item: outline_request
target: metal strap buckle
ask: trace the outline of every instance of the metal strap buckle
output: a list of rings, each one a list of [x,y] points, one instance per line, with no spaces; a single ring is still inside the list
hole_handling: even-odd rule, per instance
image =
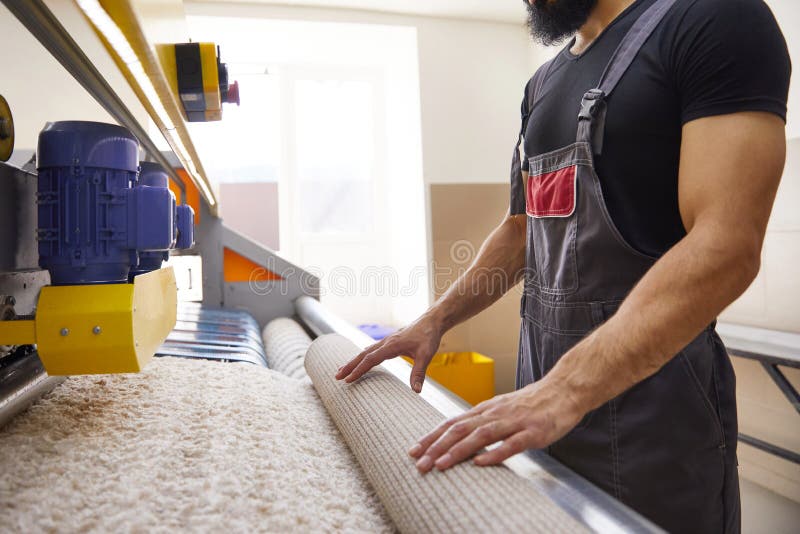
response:
[[[594,88],[584,94],[581,103],[581,108],[578,116],[579,120],[592,120],[604,104],[605,94],[602,90]]]

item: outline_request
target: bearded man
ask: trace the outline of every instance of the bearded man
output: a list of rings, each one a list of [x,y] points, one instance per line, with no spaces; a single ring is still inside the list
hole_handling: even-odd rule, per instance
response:
[[[776,21],[763,0],[530,0],[526,2],[532,36],[546,45],[574,36],[561,52],[539,69],[526,86],[522,109],[522,126],[512,165],[510,210],[486,241],[472,266],[455,285],[417,321],[364,351],[338,371],[337,378],[353,382],[378,363],[402,354],[414,357],[411,387],[420,392],[427,367],[445,331],[488,307],[519,280],[524,279],[517,391],[491,399],[435,429],[410,449],[420,471],[443,470],[471,457],[477,465],[493,465],[527,449],[542,449],[670,532],[736,532],[740,530],[735,379],[728,354],[715,331],[715,317],[747,288],[759,270],[761,247],[785,160],[785,119],[791,61]],[[505,272],[507,278],[481,276],[488,270]]]

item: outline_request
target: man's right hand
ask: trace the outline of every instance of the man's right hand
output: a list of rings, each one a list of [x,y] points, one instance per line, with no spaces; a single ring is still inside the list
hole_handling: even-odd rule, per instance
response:
[[[419,394],[424,382],[426,370],[441,342],[442,332],[434,320],[428,315],[424,315],[410,325],[394,333],[377,343],[370,346],[338,370],[335,379],[351,383],[358,379],[374,367],[386,360],[400,356],[408,356],[414,360],[413,368],[411,373],[410,384],[413,390]]]
[[[475,315],[495,302],[523,277],[525,264],[527,214],[507,214],[499,225],[486,240],[469,268],[424,315],[410,325],[368,348],[337,371],[336,378],[350,383],[358,379],[371,369],[386,360],[402,355],[411,357],[414,361],[410,382],[411,388],[419,394],[423,385],[427,367],[439,347],[443,334],[449,329]],[[498,271],[505,276],[494,276]],[[494,273],[487,277],[485,273]]]

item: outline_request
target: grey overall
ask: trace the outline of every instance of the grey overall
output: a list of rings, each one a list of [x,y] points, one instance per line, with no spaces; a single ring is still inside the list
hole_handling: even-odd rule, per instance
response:
[[[726,350],[711,324],[655,374],[585,416],[575,429],[549,448],[549,454],[670,532],[738,532],[740,528],[739,493],[736,456],[737,428],[734,373]],[[609,319],[629,292],[658,259],[639,252],[626,242],[610,218],[592,158],[602,150],[604,118],[610,105],[625,105],[608,99],[643,44],[675,1],[659,0],[638,19],[615,52],[598,85],[584,96],[579,113],[576,143],[529,159],[529,177],[525,187],[527,219],[527,246],[525,288],[521,307],[522,323],[516,387],[521,388],[543,377],[567,351],[594,329]],[[547,67],[542,68],[531,85],[534,95],[541,88]]]

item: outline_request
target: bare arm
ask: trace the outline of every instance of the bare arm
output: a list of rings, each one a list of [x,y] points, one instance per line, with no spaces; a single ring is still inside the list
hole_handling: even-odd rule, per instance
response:
[[[439,346],[442,336],[447,330],[473,316],[492,304],[516,284],[524,271],[525,253],[526,215],[508,215],[489,236],[483,244],[473,264],[423,316],[409,326],[366,349],[338,371],[336,378],[352,382],[383,361],[401,355],[407,355],[415,359],[411,377],[411,386],[417,393],[421,390],[427,367]]]
[[[564,384],[581,410],[588,411],[616,396],[657,371],[685,346],[725,308],[746,290],[759,271],[762,244],[785,160],[785,140],[783,122],[772,114],[742,113],[698,120],[684,126],[679,179],[679,208],[688,235],[660,259],[634,289],[614,316],[565,357],[555,369],[553,379]]]
[[[508,395],[499,396],[440,426],[410,451],[424,472],[435,466],[443,470],[463,460],[489,444],[503,440],[503,445],[476,457],[475,462],[484,465],[497,463],[527,448],[543,448],[564,435],[587,413],[659,370],[749,286],[759,270],[761,247],[785,159],[784,124],[778,117],[765,113],[740,113],[696,120],[684,125],[679,176],[679,208],[688,234],[656,263],[631,292],[615,315],[567,353],[543,380]]]
[[[487,237],[472,265],[445,293],[431,308],[428,312],[443,333],[487,308],[501,297],[518,282],[524,271],[525,261],[526,215],[511,215],[507,213],[500,225]]]

